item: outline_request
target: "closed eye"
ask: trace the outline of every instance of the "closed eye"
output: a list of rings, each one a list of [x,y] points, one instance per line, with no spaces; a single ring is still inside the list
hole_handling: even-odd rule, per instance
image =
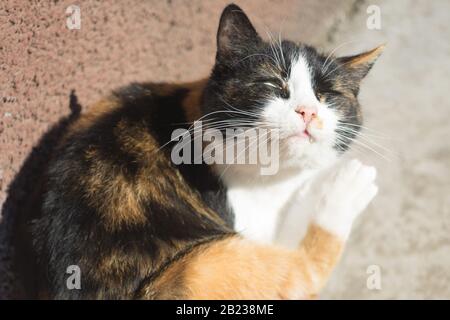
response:
[[[256,84],[262,84],[268,87],[276,89],[276,90],[283,99],[288,99],[290,95],[288,87],[286,83],[278,78],[264,78],[253,82]]]
[[[255,81],[255,83],[261,83],[267,86],[274,87],[272,88],[282,89],[284,85],[284,84],[280,79],[276,78],[265,78]]]
[[[275,88],[281,88],[281,86],[273,83],[274,82],[264,82],[263,84],[267,86],[269,86]]]

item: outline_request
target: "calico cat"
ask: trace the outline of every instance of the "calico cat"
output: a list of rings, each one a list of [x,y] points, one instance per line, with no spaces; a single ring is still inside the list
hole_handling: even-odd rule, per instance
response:
[[[216,63],[209,79],[180,85],[141,83],[120,89],[95,105],[74,124],[63,138],[49,167],[42,217],[33,224],[32,232],[41,270],[40,289],[43,297],[65,299],[291,299],[315,297],[320,291],[339,257],[353,220],[376,195],[375,170],[355,160],[330,168],[355,136],[361,123],[361,113],[357,98],[360,83],[381,51],[381,47],[353,57],[337,58],[320,54],[314,48],[284,40],[277,43],[263,41],[241,9],[230,4],[222,14],[218,30]],[[245,123],[255,127],[264,126],[279,131],[280,153],[280,170],[276,175],[261,177],[255,166],[240,165],[174,164],[170,152],[178,141],[173,141],[172,132],[177,128],[189,129],[192,122],[215,114],[214,123]],[[309,199],[313,215],[305,236],[295,218],[301,214],[305,197]],[[66,267],[77,265],[81,271],[81,289],[68,289]],[[288,232],[296,234],[286,242],[296,242],[296,250],[274,246]]]

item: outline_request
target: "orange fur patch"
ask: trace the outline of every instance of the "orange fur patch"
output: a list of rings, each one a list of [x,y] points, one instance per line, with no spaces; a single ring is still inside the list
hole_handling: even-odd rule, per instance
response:
[[[169,292],[165,292],[163,288],[174,288],[172,279],[177,279],[178,288],[183,290],[176,290],[176,297],[186,299],[298,299],[315,298],[325,283],[338,260],[344,243],[338,238],[316,225],[312,225],[298,250],[290,250],[273,246],[260,245],[239,237],[235,236],[199,247],[195,251],[173,264],[158,278],[153,286],[147,291],[148,297],[155,294],[155,287],[164,291],[159,293],[158,297],[172,298]]]
[[[94,104],[87,109],[89,110],[86,114],[82,114],[78,120],[76,121],[69,127],[68,132],[69,133],[83,129],[88,127],[96,121],[103,115],[120,106],[119,101],[112,97],[103,99]]]
[[[361,64],[371,63],[372,62],[377,59],[384,49],[385,45],[383,44],[367,52],[360,54],[356,56],[351,60],[349,65],[352,67],[355,67]]]

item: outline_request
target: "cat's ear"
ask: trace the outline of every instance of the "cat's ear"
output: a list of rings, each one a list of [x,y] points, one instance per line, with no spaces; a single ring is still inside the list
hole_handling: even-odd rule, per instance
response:
[[[221,16],[217,36],[217,51],[219,56],[223,55],[227,56],[240,53],[246,51],[251,44],[255,44],[261,40],[255,29],[246,15],[241,8],[233,4],[229,4],[224,10]]]
[[[372,67],[375,62],[384,50],[385,46],[384,44],[373,49],[363,53],[351,56],[343,57],[337,59],[345,68],[350,74],[355,81],[359,83],[368,73]]]

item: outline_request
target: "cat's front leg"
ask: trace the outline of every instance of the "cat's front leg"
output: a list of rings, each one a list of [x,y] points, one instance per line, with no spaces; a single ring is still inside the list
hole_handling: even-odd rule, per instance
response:
[[[376,194],[377,188],[374,183],[376,172],[375,168],[363,165],[359,160],[352,160],[334,166],[315,176],[296,191],[285,206],[281,215],[275,242],[285,247],[294,248],[304,237],[308,226],[311,221],[316,221],[331,231],[336,230],[340,234],[348,233],[353,221],[363,210]]]
[[[376,171],[374,167],[363,165],[360,161],[355,159],[343,164],[338,171],[325,180],[320,190],[312,190],[319,194],[318,201],[313,218],[313,222],[344,240],[348,237],[354,220],[363,211],[376,195],[378,190],[377,186],[375,185]]]

